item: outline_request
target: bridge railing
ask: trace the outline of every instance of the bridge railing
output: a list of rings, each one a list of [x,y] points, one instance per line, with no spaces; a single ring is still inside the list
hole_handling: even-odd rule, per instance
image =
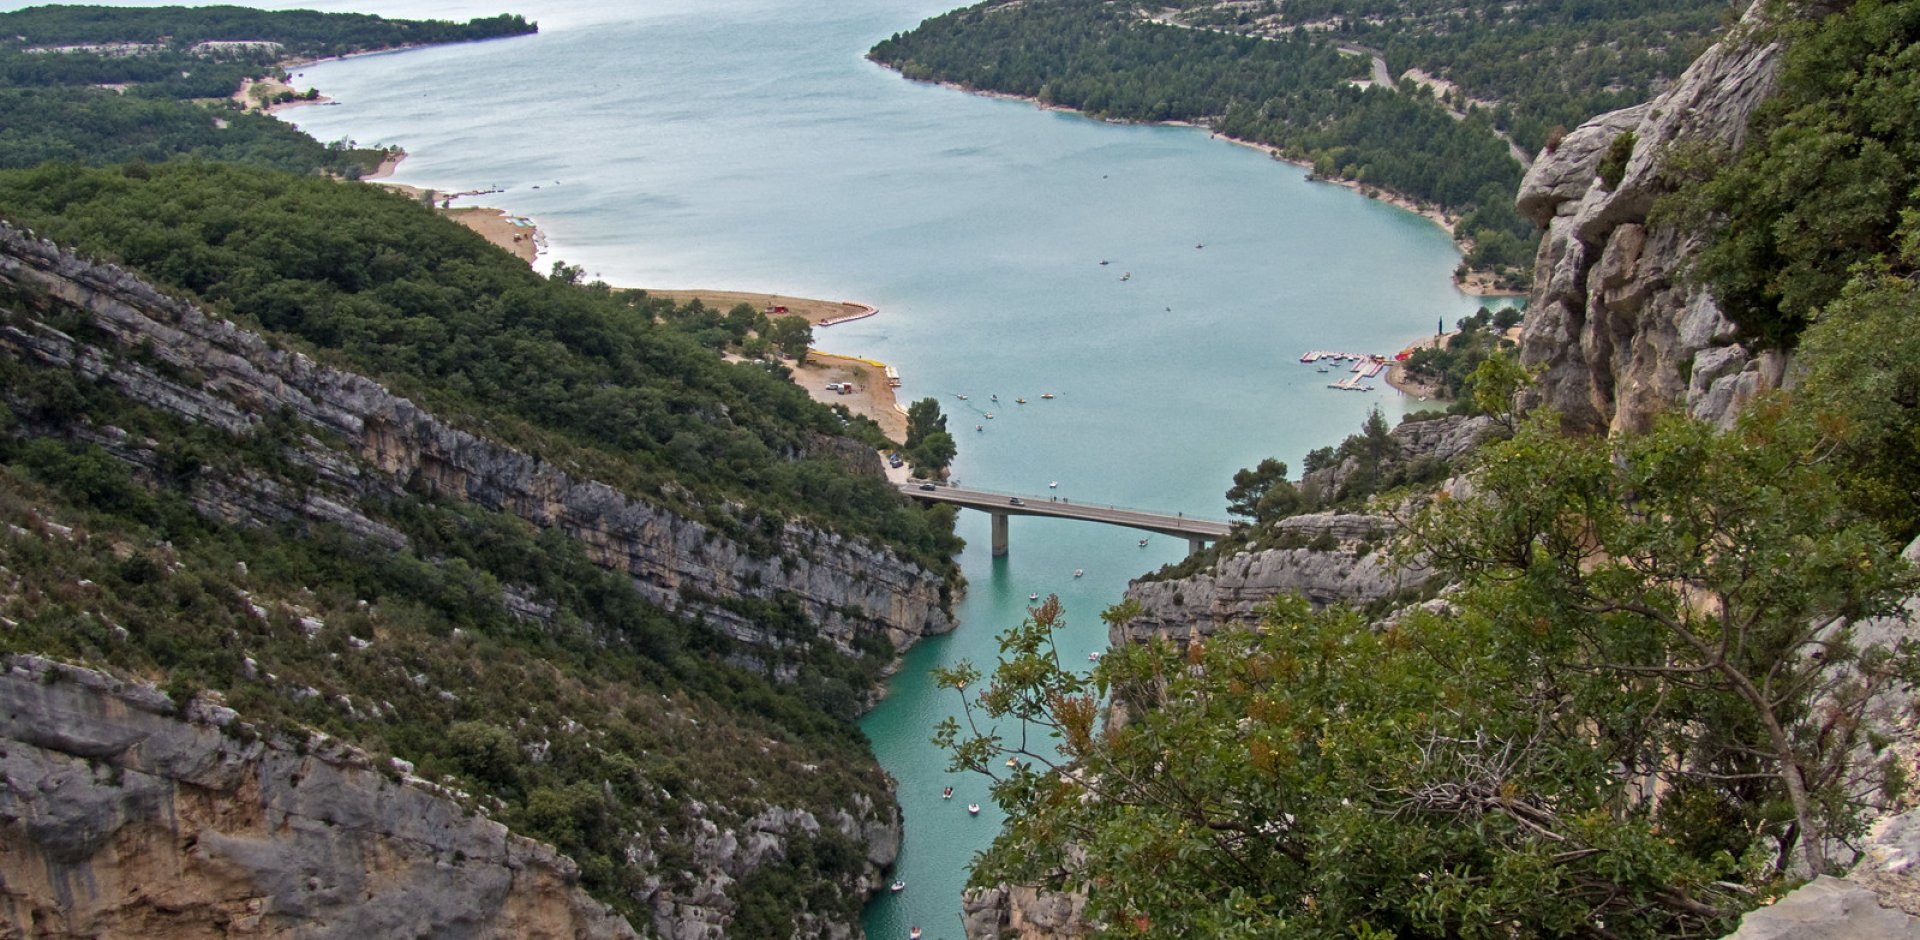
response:
[[[958,496],[978,496],[1004,500],[1017,498],[1022,500],[1024,508],[1064,505],[1077,508],[1106,510],[1174,521],[1185,521],[1212,525],[1232,526],[1229,520],[1189,515],[1180,512],[1170,513],[1142,508],[1092,502],[1077,502],[1057,496],[995,490],[947,483],[935,483],[936,488],[933,492],[948,492]],[[923,481],[900,484],[903,491],[919,491]]]

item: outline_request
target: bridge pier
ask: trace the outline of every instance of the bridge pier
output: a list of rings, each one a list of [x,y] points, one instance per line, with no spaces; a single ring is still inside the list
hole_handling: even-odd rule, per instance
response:
[[[1189,547],[1188,556],[1197,554],[1205,549],[1209,540],[1201,537],[1191,537],[1188,539]]]
[[[1008,555],[1009,547],[1008,525],[1009,513],[989,510],[991,521],[991,552],[993,557],[1003,557]]]

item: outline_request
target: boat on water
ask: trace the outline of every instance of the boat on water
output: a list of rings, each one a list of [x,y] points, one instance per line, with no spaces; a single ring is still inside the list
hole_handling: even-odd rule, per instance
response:
[[[1149,541],[1149,538],[1142,538],[1138,540],[1139,547],[1146,547]]]
[[[905,882],[897,880],[890,885],[891,892],[895,893],[899,893],[905,890],[906,886]]]
[[[1050,481],[1048,485],[1050,489],[1051,488],[1058,488],[1058,480],[1055,481]]]
[[[949,786],[943,790],[943,800],[951,800],[953,793],[953,788]]]
[[[976,431],[984,431],[983,425],[976,425]]]
[[[1097,651],[1093,651],[1088,654],[1088,660],[1091,662],[1098,662],[1102,655]]]
[[[1074,578],[1078,578],[1082,577],[1084,573],[1083,569],[1076,569],[1073,575]]]
[[[1109,263],[1109,261],[1104,259],[1098,263],[1102,266],[1107,266]]]
[[[1129,281],[1131,276],[1130,272],[1124,272],[1120,279],[1122,281]]]
[[[994,419],[994,414],[990,412],[986,412],[983,416],[987,419]]]
[[[1044,393],[1040,396],[1043,400],[1050,400],[1056,397],[1054,394],[1050,392]]]
[[[1030,601],[1036,601],[1039,599],[1039,595],[1036,593],[1030,593],[1029,598]]]
[[[956,398],[960,400],[968,400],[968,395],[956,393]]]
[[[997,403],[999,400],[996,394],[990,394],[990,400]]]
[[[970,815],[977,815],[981,809],[977,803],[975,804],[969,804],[967,808]]]
[[[1015,403],[1019,404],[1023,404],[1027,403],[1027,400],[1023,398],[1016,398]]]
[[[911,928],[909,935],[910,940],[919,940],[922,935],[922,929],[916,926]]]

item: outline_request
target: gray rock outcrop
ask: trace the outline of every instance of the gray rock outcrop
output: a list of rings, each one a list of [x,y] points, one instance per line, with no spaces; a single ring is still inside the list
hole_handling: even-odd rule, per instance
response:
[[[1327,536],[1338,544],[1329,548],[1302,547],[1240,552],[1218,561],[1210,570],[1184,578],[1164,581],[1136,581],[1129,584],[1125,597],[1140,602],[1141,615],[1110,628],[1109,639],[1115,645],[1158,637],[1181,643],[1233,626],[1252,626],[1275,596],[1298,593],[1318,607],[1336,603],[1361,605],[1422,587],[1433,575],[1425,566],[1398,564],[1383,545],[1397,528],[1390,518],[1374,515],[1321,513],[1285,519],[1277,527],[1291,541],[1309,542]]]
[[[297,750],[261,740],[223,708],[199,699],[180,716],[164,693],[33,657],[0,660],[0,936],[188,938],[247,936],[297,938],[437,936],[618,940],[637,936],[626,920],[577,889],[577,867],[550,847],[515,835],[406,774],[374,768],[365,754],[335,745]]]
[[[581,542],[597,565],[629,575],[642,596],[666,610],[702,619],[744,643],[774,651],[785,643],[729,601],[795,602],[818,633],[852,654],[862,637],[883,636],[896,649],[953,627],[948,580],[882,544],[785,519],[768,531],[773,548],[760,550],[670,506],[691,497],[673,492],[657,505],[450,424],[365,377],[326,366],[162,292],[118,267],[91,261],[0,222],[0,284],[86,314],[93,334],[111,338],[97,346],[37,322],[0,325],[0,352],[83,373],[151,406],[236,434],[249,433],[267,415],[291,415],[312,435],[344,444],[344,453],[318,440],[291,455],[312,467],[322,486],[294,495],[257,480],[225,484],[221,492],[196,494],[203,510],[236,521],[302,517],[333,522],[390,545],[401,536],[352,509],[360,497],[390,498],[406,487],[465,500],[565,532]],[[706,509],[747,525],[768,526],[731,505]]]
[[[1657,413],[1682,406],[1704,420],[1728,423],[1744,401],[1785,381],[1788,363],[1780,353],[1753,354],[1737,342],[1734,327],[1704,290],[1685,281],[1681,272],[1696,245],[1671,226],[1650,223],[1649,213],[1667,186],[1661,175],[1661,159],[1676,145],[1718,144],[1737,151],[1744,143],[1750,116],[1774,89],[1782,49],[1759,38],[1762,4],[1756,4],[1729,34],[1694,63],[1670,89],[1654,101],[1591,119],[1538,159],[1525,178],[1518,201],[1520,211],[1546,230],[1536,264],[1521,341],[1522,364],[1542,370],[1538,403],[1557,409],[1571,428],[1586,431],[1644,428]],[[1596,173],[1614,140],[1631,133],[1635,142],[1619,183],[1610,188]]]

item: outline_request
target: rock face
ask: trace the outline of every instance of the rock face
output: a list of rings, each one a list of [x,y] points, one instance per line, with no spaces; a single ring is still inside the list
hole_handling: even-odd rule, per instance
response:
[[[771,536],[772,549],[758,551],[720,529],[458,428],[361,376],[325,366],[167,295],[115,266],[96,263],[0,223],[0,285],[67,306],[89,317],[89,334],[109,337],[97,345],[34,322],[0,325],[0,351],[95,376],[141,402],[235,433],[246,432],[267,415],[290,415],[317,437],[343,443],[349,457],[317,440],[294,456],[310,464],[323,485],[300,497],[245,485],[201,500],[204,508],[234,520],[304,516],[338,523],[389,545],[400,536],[352,511],[356,498],[397,494],[402,486],[469,501],[563,531],[582,542],[596,564],[628,574],[644,597],[666,610],[704,619],[741,641],[773,651],[783,642],[740,611],[741,601],[794,603],[818,632],[849,653],[863,637],[879,635],[899,650],[922,636],[952,629],[951,588],[944,577],[879,544],[788,519],[772,528],[730,505],[719,510]]]
[[[1494,421],[1484,416],[1450,415],[1430,420],[1402,423],[1390,429],[1391,449],[1381,459],[1376,472],[1384,477],[1418,461],[1437,461],[1449,464],[1470,452],[1495,431]],[[1304,474],[1299,484],[1301,491],[1316,493],[1329,498],[1336,498],[1360,468],[1359,456],[1349,456],[1329,466]]]
[[[1726,424],[1745,400],[1784,381],[1788,362],[1778,353],[1753,354],[1736,341],[1734,327],[1707,293],[1682,281],[1681,272],[1696,245],[1670,226],[1649,224],[1649,211],[1666,188],[1659,173],[1662,155],[1676,145],[1717,143],[1737,151],[1744,143],[1749,117],[1774,89],[1781,48],[1754,38],[1762,4],[1755,4],[1735,30],[1696,61],[1671,89],[1654,101],[1595,118],[1566,136],[1554,151],[1542,154],[1526,176],[1518,202],[1521,212],[1545,228],[1521,340],[1522,363],[1543,370],[1538,402],[1559,410],[1570,428],[1589,432],[1644,428],[1657,413],[1681,406],[1703,419]],[[1630,132],[1635,142],[1619,183],[1610,188],[1596,173],[1614,140]]]
[[[1129,584],[1125,597],[1141,602],[1142,615],[1110,628],[1110,642],[1116,645],[1159,637],[1183,643],[1192,638],[1209,636],[1223,627],[1252,625],[1259,620],[1261,609],[1276,596],[1292,593],[1304,596],[1317,607],[1335,603],[1364,604],[1422,586],[1432,575],[1425,567],[1398,565],[1385,550],[1361,550],[1360,545],[1381,545],[1397,529],[1393,521],[1384,516],[1322,513],[1290,518],[1279,523],[1278,529],[1302,543],[1328,535],[1339,544],[1331,548],[1284,548],[1239,553],[1219,561],[1212,570],[1181,579],[1165,581],[1136,581]]]
[[[1220,559],[1209,571],[1166,581],[1139,579],[1130,583],[1125,597],[1140,602],[1143,614],[1109,631],[1112,644],[1162,637],[1182,643],[1229,626],[1250,626],[1258,621],[1262,608],[1277,595],[1299,594],[1318,607],[1342,602],[1363,605],[1423,587],[1433,575],[1424,565],[1396,562],[1383,548],[1398,528],[1387,516],[1355,513],[1313,513],[1288,518],[1275,523],[1273,537],[1291,547],[1239,552]],[[1454,462],[1491,434],[1494,425],[1487,417],[1451,417],[1402,424],[1389,431],[1393,446],[1377,470],[1384,475],[1417,461]],[[1302,491],[1338,495],[1359,466],[1357,457],[1350,457],[1303,476]]]
[[[1776,904],[1749,912],[1728,940],[1910,940],[1920,936],[1920,870],[1913,869],[1920,860],[1920,810],[1880,820],[1866,846],[1861,860],[1845,878],[1823,876],[1781,898]]]
[[[969,890],[963,900],[964,934],[971,940],[1056,940],[1088,936],[1093,928],[1084,919],[1085,896],[1053,893],[1026,886],[1001,886],[985,890]]]
[[[629,923],[577,889],[574,863],[544,845],[515,835],[402,773],[377,771],[358,751],[326,746],[301,752],[261,741],[226,710],[200,698],[179,717],[167,695],[84,670],[21,655],[0,661],[0,936],[189,938],[241,936],[321,938],[444,936],[592,940],[636,937]]]

